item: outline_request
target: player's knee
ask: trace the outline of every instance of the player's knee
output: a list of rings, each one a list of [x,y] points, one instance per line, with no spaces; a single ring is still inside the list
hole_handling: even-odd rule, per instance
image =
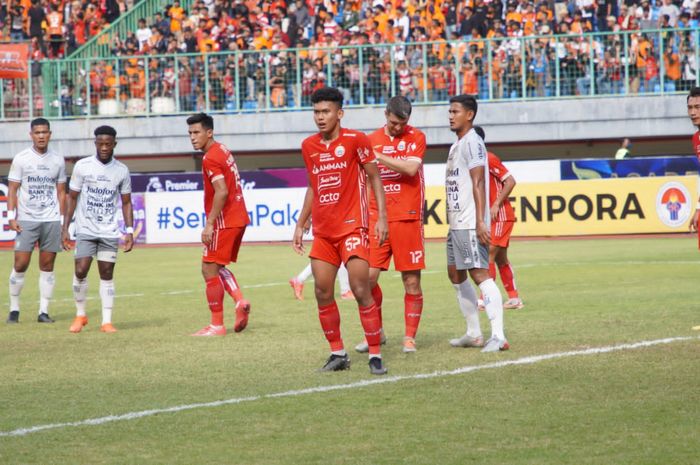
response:
[[[330,304],[333,300],[333,289],[325,287],[315,286],[315,296],[317,301],[319,305],[326,305]]]
[[[80,280],[82,280],[86,278],[89,271],[87,267],[80,267],[76,266],[75,271],[75,277]]]
[[[463,277],[459,275],[461,274],[456,269],[452,268],[448,268],[448,277],[452,284],[459,284],[464,281]]]

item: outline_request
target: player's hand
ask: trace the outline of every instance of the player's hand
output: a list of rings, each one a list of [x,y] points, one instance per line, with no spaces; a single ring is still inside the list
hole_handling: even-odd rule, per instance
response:
[[[18,233],[19,233],[23,230],[22,229],[18,222],[14,219],[9,221],[9,229],[17,232]]]
[[[493,221],[495,221],[497,217],[499,209],[497,205],[493,205],[490,210],[490,214],[492,222]]]
[[[211,224],[207,223],[201,234],[201,240],[203,244],[208,246],[211,244],[213,236],[214,230],[214,226]]]
[[[375,225],[375,236],[379,242],[379,245],[382,245],[386,240],[388,236],[388,227],[386,218],[379,218]]]
[[[126,253],[130,252],[133,248],[134,242],[133,234],[126,234],[124,240],[124,252]]]
[[[694,214],[691,220],[689,225],[689,229],[691,232],[696,231],[698,231],[698,223],[700,220],[700,210],[696,209]]]
[[[486,246],[490,245],[490,231],[485,222],[481,221],[477,223],[476,231],[479,242]]]
[[[65,229],[62,229],[61,237],[62,245],[63,249],[67,251],[71,249],[71,245],[70,236],[68,229],[64,228]]]
[[[294,232],[292,244],[293,249],[296,253],[300,255],[304,255],[305,251],[303,240],[304,228],[297,224]]]

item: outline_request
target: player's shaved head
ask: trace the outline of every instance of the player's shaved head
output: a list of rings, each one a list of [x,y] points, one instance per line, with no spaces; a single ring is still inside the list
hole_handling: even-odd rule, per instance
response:
[[[311,96],[311,103],[316,104],[322,102],[333,102],[337,104],[338,108],[342,108],[344,99],[342,94],[337,88],[331,87],[324,87],[315,91]]]
[[[195,114],[189,117],[186,121],[188,125],[201,124],[206,131],[207,129],[212,130],[214,129],[214,124],[213,117],[207,114],[202,112],[202,113]]]

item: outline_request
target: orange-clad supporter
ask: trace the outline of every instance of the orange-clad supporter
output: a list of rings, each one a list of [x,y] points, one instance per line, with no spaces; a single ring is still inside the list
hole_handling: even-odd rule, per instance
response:
[[[224,308],[224,292],[228,293],[236,303],[234,331],[239,332],[246,328],[251,304],[245,299],[234,275],[226,266],[236,262],[245,229],[250,222],[245,203],[239,174],[235,160],[228,148],[213,138],[214,123],[212,116],[200,112],[187,119],[189,137],[195,150],[204,152],[202,163],[202,170],[204,189],[204,208],[206,216],[206,223],[201,234],[201,239],[204,246],[202,261],[202,274],[206,284],[206,294],[211,316],[211,324],[196,332],[192,336],[222,336],[226,334],[223,312]]]
[[[503,305],[503,309],[520,309],[524,307],[522,300],[519,296],[514,276],[514,272],[508,258],[507,253],[514,224],[516,220],[514,212],[509,200],[509,196],[516,184],[515,179],[498,157],[491,152],[487,152],[488,156],[489,182],[489,203],[491,222],[491,243],[489,249],[489,274],[492,279],[496,280],[496,268],[497,266],[504,287],[508,295],[508,299]],[[479,126],[474,126],[475,130],[480,137],[485,138],[485,131]]]
[[[339,265],[344,262],[348,272],[350,285],[359,308],[360,318],[369,347],[369,365],[371,374],[382,375],[387,372],[381,357],[381,323],[369,283],[369,236],[374,234],[381,245],[387,238],[387,225],[384,192],[380,175],[368,137],[362,132],[342,128],[340,123],[343,116],[343,95],[338,89],[325,87],[314,92],[311,97],[314,119],[319,132],[302,141],[302,154],[307,171],[309,183],[293,237],[293,249],[300,254],[304,254],[303,236],[307,223],[312,220],[314,238],[310,253],[320,323],[332,353],[320,371],[337,371],[350,369],[350,361],[340,333],[340,314],[334,298],[334,284]],[[378,214],[374,231],[369,231],[367,180],[376,196]]]
[[[384,189],[389,230],[388,239],[381,244],[376,238],[370,238],[370,285],[381,323],[382,314],[381,309],[383,297],[378,281],[381,271],[387,271],[393,256],[394,268],[401,273],[404,286],[404,314],[405,330],[403,342],[403,351],[408,354],[416,351],[415,340],[423,309],[423,296],[420,282],[421,270],[425,268],[425,255],[423,225],[424,183],[422,163],[426,147],[425,134],[408,124],[412,109],[411,103],[406,97],[396,96],[389,100],[385,112],[386,124],[369,135],[373,151],[379,162],[379,169]],[[370,195],[370,231],[378,217],[377,204],[374,195]],[[366,340],[356,346],[357,352],[366,352],[369,348]]]
[[[474,65],[471,61],[467,61],[462,68],[463,83],[462,88],[462,93],[470,95],[478,95],[478,76],[477,71]]]
[[[185,17],[185,10],[181,6],[179,0],[174,0],[173,3],[168,12],[168,16],[170,17],[170,31],[175,34],[176,34],[182,31],[182,23]]]

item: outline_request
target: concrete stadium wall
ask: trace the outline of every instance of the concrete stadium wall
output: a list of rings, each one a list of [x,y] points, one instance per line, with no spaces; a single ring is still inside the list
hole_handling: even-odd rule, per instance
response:
[[[636,138],[690,136],[694,130],[687,117],[685,95],[651,96],[485,103],[480,108],[476,122],[487,129],[489,143],[507,143],[558,142],[629,137]],[[52,146],[66,157],[84,156],[94,153],[92,130],[99,125],[108,123],[117,129],[119,144],[117,151],[118,157],[192,153],[184,116],[163,116],[165,117],[101,118],[53,122]],[[311,111],[295,112],[284,112],[220,115],[215,116],[215,135],[235,152],[268,152],[298,150],[301,140],[315,131]],[[411,123],[425,131],[429,146],[452,144],[454,136],[447,127],[447,105],[416,106]],[[14,154],[27,147],[29,142],[27,122],[3,122],[0,126],[0,162],[10,160]],[[343,126],[369,131],[383,125],[383,112],[377,108],[347,109]]]

